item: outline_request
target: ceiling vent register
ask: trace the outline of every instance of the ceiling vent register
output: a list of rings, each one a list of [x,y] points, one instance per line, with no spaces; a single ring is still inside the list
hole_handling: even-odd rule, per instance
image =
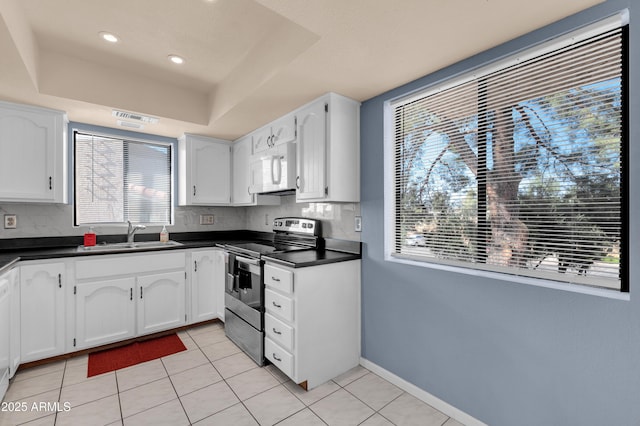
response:
[[[112,114],[114,117],[126,120],[138,121],[144,123],[153,124],[157,124],[160,120],[157,118],[143,115],[129,112],[117,110],[112,110]]]

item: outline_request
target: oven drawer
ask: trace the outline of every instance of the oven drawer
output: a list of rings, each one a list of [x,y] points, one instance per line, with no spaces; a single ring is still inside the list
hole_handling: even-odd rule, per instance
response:
[[[279,320],[269,314],[265,314],[265,334],[271,339],[287,350],[291,351],[293,348],[293,334],[294,329],[290,326]]]
[[[268,313],[271,313],[287,321],[292,322],[293,320],[293,300],[285,296],[279,294],[269,289],[265,289],[265,308]]]
[[[266,286],[273,288],[280,291],[284,293],[291,294],[293,290],[293,273],[289,271],[269,265],[268,264],[264,266],[264,281]]]
[[[269,360],[284,373],[291,378],[293,377],[294,362],[294,358],[292,354],[288,352],[279,346],[274,342],[268,338],[265,338],[265,357]]]

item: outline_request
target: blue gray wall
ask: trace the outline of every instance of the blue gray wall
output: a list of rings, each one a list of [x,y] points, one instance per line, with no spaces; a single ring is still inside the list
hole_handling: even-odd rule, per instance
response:
[[[640,425],[640,265],[632,260],[639,258],[640,192],[640,171],[635,165],[640,164],[640,54],[640,24],[640,4],[633,8],[632,1],[609,0],[595,7],[365,102],[361,110],[362,169],[363,260],[362,353],[364,357],[489,425]],[[630,169],[630,251],[631,301],[624,301],[489,279],[388,262],[383,255],[383,143],[383,103],[387,100],[477,66],[610,15],[625,8],[630,11]]]

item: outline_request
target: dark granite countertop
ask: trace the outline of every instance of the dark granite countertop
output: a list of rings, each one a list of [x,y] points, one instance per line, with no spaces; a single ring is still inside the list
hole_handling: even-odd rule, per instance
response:
[[[179,250],[212,247],[222,244],[234,242],[244,242],[267,241],[272,240],[273,233],[239,230],[237,231],[221,231],[190,233],[180,233],[172,234],[171,239],[183,244],[163,247],[144,248],[124,248],[116,250],[102,251],[78,251],[78,246],[82,244],[82,237],[61,237],[27,238],[7,240],[0,240],[0,274],[10,268],[19,261],[53,259],[58,258],[96,256],[114,254]],[[286,253],[271,254],[268,259],[295,268],[357,259],[361,257],[360,242],[326,239],[325,249],[319,250],[303,250]],[[99,236],[99,242],[106,242],[113,243],[122,242],[123,235],[114,236]],[[137,236],[136,241],[155,241],[154,235],[144,234]]]
[[[302,250],[280,253],[271,254],[267,256],[263,257],[265,261],[277,263],[288,267],[297,268],[315,266],[344,261],[356,260],[361,258],[361,254],[343,252],[339,251],[324,249],[326,250]]]
[[[73,257],[97,256],[101,255],[190,249],[212,247],[224,243],[242,241],[270,240],[274,237],[269,233],[241,230],[237,231],[220,231],[193,233],[177,233],[171,235],[171,239],[182,244],[163,247],[143,248],[126,248],[104,251],[79,251],[77,247],[83,244],[83,237],[61,237],[27,238],[0,240],[0,274],[10,268],[18,261],[38,260]],[[114,243],[123,242],[123,235],[98,236],[98,243]],[[136,235],[136,242],[156,241],[157,235],[149,234]]]

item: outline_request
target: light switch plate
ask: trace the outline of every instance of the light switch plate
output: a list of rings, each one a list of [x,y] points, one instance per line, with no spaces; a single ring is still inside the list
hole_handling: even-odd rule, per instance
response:
[[[361,232],[362,230],[362,217],[360,216],[355,216],[354,227],[356,232]]]
[[[5,214],[4,217],[4,228],[7,229],[16,229],[17,225],[17,215],[13,214]]]

